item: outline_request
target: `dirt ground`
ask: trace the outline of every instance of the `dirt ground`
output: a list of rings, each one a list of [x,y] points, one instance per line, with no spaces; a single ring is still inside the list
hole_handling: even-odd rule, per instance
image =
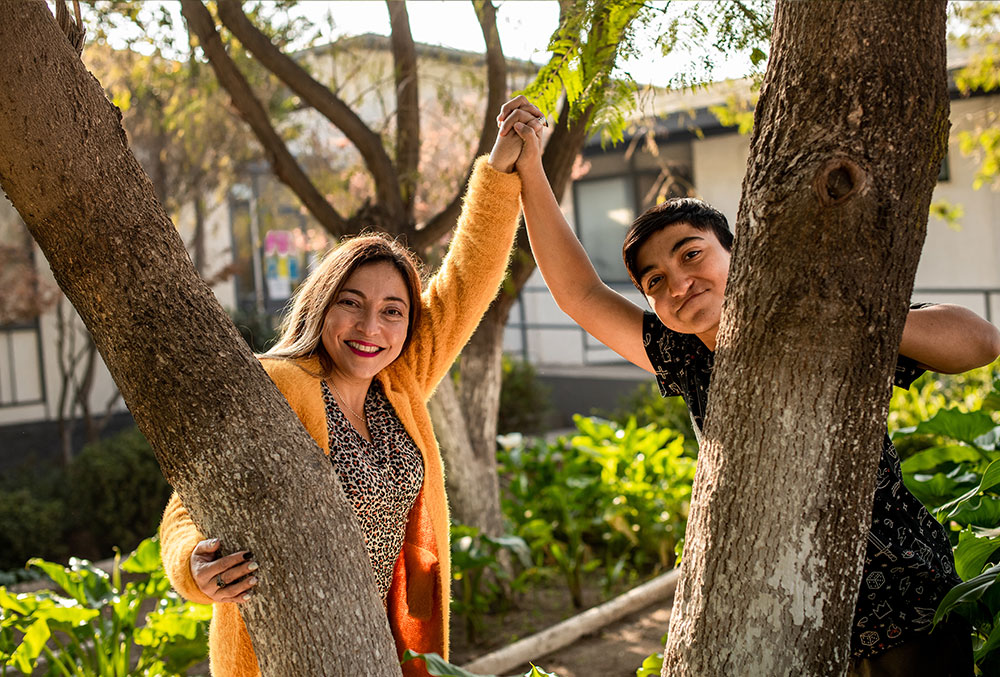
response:
[[[547,655],[533,658],[532,662],[540,668],[563,677],[634,677],[636,670],[647,656],[663,650],[662,638],[669,624],[671,599],[656,603],[579,640],[575,644]],[[468,644],[458,618],[452,630],[451,659],[454,664],[459,665],[553,625],[580,612],[572,607],[566,594],[561,590],[532,591],[531,601],[522,600],[518,609],[486,619],[484,627],[478,636],[490,639],[474,644]],[[590,605],[602,602],[596,590],[587,590],[584,599]],[[508,675],[524,675],[531,667],[527,663],[509,671]]]

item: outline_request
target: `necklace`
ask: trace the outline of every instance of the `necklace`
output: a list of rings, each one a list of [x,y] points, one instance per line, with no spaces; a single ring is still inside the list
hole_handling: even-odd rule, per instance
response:
[[[360,415],[349,406],[337,387],[333,379],[328,379],[328,383],[332,386],[337,396],[337,401],[347,409],[347,411],[354,415],[357,420],[366,423],[366,419],[364,416]],[[363,410],[364,405],[362,407]]]

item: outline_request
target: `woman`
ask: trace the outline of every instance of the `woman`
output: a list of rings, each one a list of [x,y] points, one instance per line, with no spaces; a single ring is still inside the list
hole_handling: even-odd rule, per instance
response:
[[[542,126],[532,113],[519,112],[504,120],[490,158],[477,159],[458,226],[440,269],[422,293],[415,258],[404,248],[381,234],[350,239],[332,251],[300,287],[277,345],[260,358],[264,367],[323,452],[329,455],[364,535],[374,576],[400,655],[406,649],[447,655],[450,575],[449,523],[442,466],[426,403],[479,322],[501,283],[517,224],[520,179],[512,170],[523,144],[511,130],[515,123]],[[212,675],[219,677],[258,675],[259,671],[248,633],[236,606],[251,596],[259,571],[250,551],[222,555],[218,540],[208,540],[198,531],[175,493],[168,504],[160,530],[162,557],[167,575],[178,592],[191,601],[215,604],[209,640]],[[413,660],[403,666],[405,675],[427,675]]]

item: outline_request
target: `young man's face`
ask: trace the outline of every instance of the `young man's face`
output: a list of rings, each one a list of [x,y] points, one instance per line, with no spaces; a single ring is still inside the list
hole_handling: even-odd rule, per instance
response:
[[[640,286],[654,312],[670,330],[698,336],[710,349],[714,350],[731,255],[721,244],[711,230],[700,230],[686,223],[677,223],[666,227],[651,236],[640,248],[636,259]]]

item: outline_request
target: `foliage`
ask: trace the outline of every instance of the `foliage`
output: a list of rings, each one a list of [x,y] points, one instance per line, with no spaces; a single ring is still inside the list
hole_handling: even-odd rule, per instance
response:
[[[546,429],[546,424],[552,411],[550,389],[539,381],[536,371],[530,363],[504,355],[502,361],[501,388],[500,403],[498,415],[498,433],[503,434],[514,432],[526,434],[538,434]]]
[[[417,653],[408,649],[404,653],[402,662],[405,663],[411,660],[420,659],[424,660],[429,674],[435,677],[495,677],[471,673],[444,660],[437,653]],[[558,677],[557,673],[550,673],[532,664],[531,669],[522,677]]]
[[[539,439],[525,439],[498,453],[503,484],[502,504],[515,532],[529,544],[536,567],[554,566],[565,580],[576,607],[582,606],[582,581],[584,574],[604,564],[604,587],[609,588],[624,578],[657,571],[673,566],[686,523],[695,461],[685,449],[684,437],[671,430],[637,425],[634,418],[622,426],[612,422],[576,416],[578,435],[549,442]]]
[[[908,390],[893,388],[887,425],[890,433],[904,429],[912,428],[932,417],[939,411],[952,405],[963,411],[969,411],[978,408],[991,388],[993,381],[1000,377],[1000,361],[959,375],[950,375],[927,372],[917,378]],[[920,434],[909,434],[904,436],[899,436],[893,441],[901,458],[905,459],[920,450],[936,444],[935,438]]]
[[[921,436],[927,446],[902,462],[904,481],[908,489],[949,527],[954,549],[956,570],[965,582],[957,586],[941,601],[934,620],[938,622],[950,613],[957,613],[970,621],[974,629],[975,660],[983,674],[997,674],[1000,668],[1000,586],[997,582],[1000,566],[996,566],[1000,547],[1000,424],[997,414],[1000,409],[1000,379],[987,394],[973,398],[978,402],[964,411],[958,407],[940,408],[915,426],[897,431],[893,439]]]
[[[644,8],[644,3],[637,0],[571,0],[562,4],[559,27],[550,40],[548,47],[553,57],[540,71],[535,80],[523,93],[555,120],[559,117],[559,102],[565,97],[570,121],[580,119],[590,111],[595,124],[615,143],[623,141],[628,114],[635,108],[635,85],[630,78],[613,78],[611,70],[605,65],[616,63],[618,50],[627,50],[633,39],[633,22]]]
[[[451,530],[451,566],[452,576],[457,588],[451,602],[451,610],[457,616],[464,618],[467,640],[472,644],[482,628],[482,618],[484,614],[501,607],[506,600],[504,585],[520,589],[527,578],[533,573],[530,552],[524,540],[516,536],[491,537],[480,533],[478,528],[465,525],[453,524]],[[508,568],[501,565],[501,551],[515,554],[525,572],[514,579]]]
[[[29,557],[36,556],[55,560],[65,558],[72,551],[96,557],[109,557],[114,547],[133,548],[147,534],[155,531],[170,492],[148,443],[133,426],[112,437],[85,447],[66,469],[48,469],[30,468],[6,477],[0,485],[0,570],[21,567]]]
[[[636,671],[636,677],[657,677],[661,674],[663,663],[663,652],[650,655],[646,657],[641,665]]]
[[[993,92],[1000,88],[1000,10],[995,2],[969,2],[965,3],[952,3],[952,10],[964,30],[953,39],[959,47],[970,50],[969,62],[955,74],[955,84],[965,97],[975,92]],[[993,107],[985,110],[970,121],[968,127],[958,132],[959,147],[963,154],[974,156],[980,164],[972,186],[977,189],[989,183],[995,189],[1000,189],[1000,113]]]
[[[71,529],[90,532],[99,552],[110,552],[116,545],[129,550],[140,542],[146,534],[155,532],[165,505],[172,491],[163,477],[153,452],[145,438],[137,428],[130,428],[109,439],[86,446],[70,467],[67,478],[67,504]]]
[[[692,456],[696,456],[698,448],[689,412],[683,400],[678,397],[662,397],[656,382],[651,380],[641,384],[631,393],[622,398],[617,409],[602,416],[611,420],[621,426],[627,425],[629,419],[634,417],[637,425],[641,427],[651,425],[675,431],[684,437],[687,450]]]
[[[40,668],[39,657],[45,656],[45,675],[121,677],[134,674],[163,676],[178,675],[207,656],[207,632],[211,611],[210,607],[184,602],[171,590],[160,565],[159,545],[157,539],[146,539],[120,566],[117,556],[111,575],[83,560],[71,559],[68,567],[38,559],[29,560],[29,565],[43,571],[57,587],[53,590],[14,595],[0,587],[0,656],[3,660],[3,674],[10,665],[27,675]],[[159,600],[151,611],[140,619],[142,603],[152,599]],[[123,573],[133,580],[123,582]]]
[[[24,487],[11,490],[0,489],[0,570],[18,568],[30,557],[39,552],[52,552],[59,557],[68,554],[62,545],[64,530],[63,520],[64,506],[62,501],[51,497],[34,495],[30,488]]]

